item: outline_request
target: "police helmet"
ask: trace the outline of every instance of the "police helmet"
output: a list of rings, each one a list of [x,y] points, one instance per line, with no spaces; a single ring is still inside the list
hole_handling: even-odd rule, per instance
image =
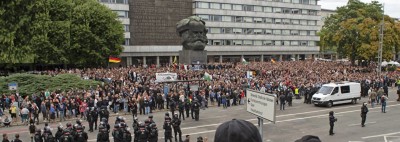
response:
[[[151,129],[152,128],[155,128],[157,126],[155,125],[157,124],[154,123],[150,124]]]
[[[120,122],[125,122],[125,118],[123,117],[121,117]]]
[[[166,111],[165,116],[169,116],[169,113],[167,112]]]
[[[127,125],[123,122],[122,122],[119,124],[121,128],[127,127],[125,126]]]
[[[145,127],[145,124],[143,122],[139,122],[139,127]]]
[[[83,130],[83,127],[79,125],[78,125],[76,129],[79,130]]]
[[[77,120],[76,121],[77,124],[81,125],[81,120],[79,119]]]
[[[66,124],[67,127],[71,127],[73,125],[69,122],[67,123]]]
[[[62,130],[65,132],[63,133],[70,133],[70,131],[71,130],[67,129]]]
[[[107,122],[107,118],[104,118],[104,117],[100,120],[103,122]]]
[[[133,118],[135,119],[133,120],[138,121],[138,118],[136,117]]]
[[[101,126],[106,124],[104,122],[100,122],[99,126],[100,125]]]
[[[147,117],[152,119],[153,117],[153,115],[150,115]]]
[[[117,124],[113,126],[115,127],[113,128],[119,128],[120,127],[119,124]]]
[[[145,124],[149,124],[150,122],[151,121],[147,119],[146,121],[145,119]]]
[[[104,129],[106,128],[102,125],[99,125],[99,130]]]
[[[62,130],[63,128],[62,124],[61,126],[60,124],[58,127],[58,130]]]
[[[177,117],[178,117],[178,113],[175,113],[174,116]]]
[[[37,130],[35,131],[40,133],[42,131],[39,129],[35,129]]]

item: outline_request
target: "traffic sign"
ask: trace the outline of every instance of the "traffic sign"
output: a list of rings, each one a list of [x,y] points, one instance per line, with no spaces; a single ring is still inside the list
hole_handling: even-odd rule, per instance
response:
[[[18,84],[14,82],[8,84],[9,90],[17,90],[18,86]]]
[[[257,116],[275,123],[276,118],[275,107],[275,95],[267,93],[265,93],[250,89],[248,89],[246,90],[247,96],[247,112],[251,113]]]

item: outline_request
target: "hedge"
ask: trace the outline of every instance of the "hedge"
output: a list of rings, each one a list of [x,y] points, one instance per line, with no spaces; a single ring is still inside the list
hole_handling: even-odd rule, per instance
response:
[[[8,89],[8,83],[14,82],[18,83],[18,90],[19,94],[23,96],[30,95],[39,93],[47,89],[50,91],[55,91],[57,90],[66,91],[70,90],[74,88],[85,89],[99,85],[101,82],[90,80],[85,80],[74,74],[64,74],[58,75],[53,77],[48,75],[23,74],[15,74],[5,77],[0,77],[0,94],[7,93],[5,94],[16,93]]]

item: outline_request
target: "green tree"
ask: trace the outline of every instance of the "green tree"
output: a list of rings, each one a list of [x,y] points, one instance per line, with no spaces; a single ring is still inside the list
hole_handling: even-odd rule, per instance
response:
[[[375,1],[367,4],[359,1],[360,0],[349,0],[347,5],[342,7],[337,8],[337,13],[332,15],[327,18],[320,33],[321,39],[321,47],[337,47],[338,54],[349,57],[354,65],[355,60],[376,60],[377,54],[378,56],[380,26],[382,19],[382,5]],[[391,59],[393,56],[393,46],[398,48],[399,42],[400,44],[399,28],[395,28],[397,24],[393,19],[386,15],[385,14],[384,29],[384,34],[383,59]]]
[[[81,66],[102,66],[106,65],[108,56],[117,56],[122,52],[123,48],[120,44],[124,41],[123,34],[123,27],[116,14],[106,7],[95,0],[38,0],[32,1],[15,0],[11,1],[0,1],[0,63],[22,63],[26,62],[40,64],[71,64]]]

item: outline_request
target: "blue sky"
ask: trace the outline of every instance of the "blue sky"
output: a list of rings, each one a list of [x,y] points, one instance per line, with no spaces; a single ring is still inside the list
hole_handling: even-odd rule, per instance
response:
[[[376,0],[378,1],[385,4],[385,14],[395,18],[400,18],[400,0]],[[330,9],[335,10],[336,8],[337,7],[347,5],[345,4],[349,1],[347,0],[320,0],[319,3],[323,9]],[[369,3],[373,0],[359,0],[363,2]]]

